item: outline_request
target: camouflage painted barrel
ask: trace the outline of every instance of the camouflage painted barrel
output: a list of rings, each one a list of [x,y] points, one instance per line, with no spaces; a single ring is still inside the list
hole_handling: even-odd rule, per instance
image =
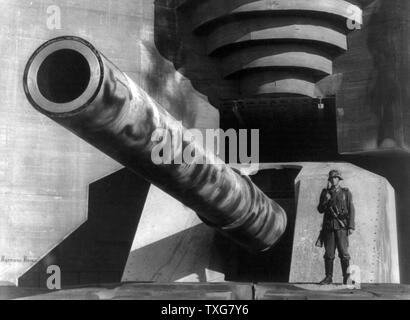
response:
[[[190,136],[188,130],[106,58],[88,42],[78,37],[60,37],[49,41],[36,50],[27,63],[24,75],[24,89],[29,102],[39,111],[128,168],[143,177],[195,211],[206,224],[213,227],[249,250],[258,252],[267,250],[273,246],[285,231],[287,221],[285,212],[279,205],[264,194],[247,176],[243,176],[224,163],[211,152],[207,151]],[[191,161],[178,163],[174,160],[169,163],[155,161],[153,154],[160,144],[165,145],[164,141],[175,147],[178,142],[182,146],[171,150],[185,150],[190,147]],[[169,133],[158,138],[158,132]]]

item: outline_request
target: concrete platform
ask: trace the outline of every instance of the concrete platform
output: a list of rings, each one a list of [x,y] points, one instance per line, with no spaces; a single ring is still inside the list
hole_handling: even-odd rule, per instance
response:
[[[17,287],[11,284],[9,285],[4,285],[0,283],[0,300],[8,300],[22,298],[30,296],[33,296],[50,293],[47,289],[31,288],[27,288]]]
[[[121,284],[99,285],[63,290],[46,294],[42,291],[34,289],[13,288],[0,287],[0,298],[5,299],[21,298],[25,300],[410,300],[410,285],[381,284],[363,284],[360,290],[353,290],[341,285],[320,286],[315,284],[308,284],[266,283],[262,284],[242,283],[184,284],[134,283],[125,283]]]
[[[257,284],[255,287],[255,300],[410,300],[410,286],[394,284],[362,284],[360,290],[354,289],[349,289],[345,286],[341,285],[336,285],[322,286],[315,284]]]
[[[100,285],[60,291],[43,295],[32,296],[24,299],[27,300],[253,300],[253,289],[252,284],[229,283],[207,284],[181,284],[171,283],[167,284],[153,283],[124,283],[122,284]]]

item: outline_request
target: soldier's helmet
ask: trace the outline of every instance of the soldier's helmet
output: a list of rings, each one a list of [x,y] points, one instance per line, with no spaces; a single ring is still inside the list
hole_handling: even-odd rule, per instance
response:
[[[340,172],[341,171],[336,170],[332,170],[329,172],[329,176],[328,180],[330,180],[335,177],[340,178],[338,179],[343,180],[342,176]]]

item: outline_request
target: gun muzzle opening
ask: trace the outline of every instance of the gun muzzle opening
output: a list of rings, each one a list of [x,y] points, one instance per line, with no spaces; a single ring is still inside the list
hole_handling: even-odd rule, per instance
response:
[[[99,54],[89,43],[81,39],[73,37],[71,38],[65,37],[51,40],[37,49],[31,57],[25,71],[24,78],[24,87],[27,97],[38,110],[49,115],[57,116],[61,114],[76,112],[87,106],[95,97],[98,92],[102,82],[103,68]]]
[[[90,78],[90,67],[85,57],[76,51],[69,49],[62,49],[52,53],[40,64],[37,76],[37,80],[40,93],[47,99],[55,103],[62,104],[70,102],[76,99],[82,95],[88,86]]]

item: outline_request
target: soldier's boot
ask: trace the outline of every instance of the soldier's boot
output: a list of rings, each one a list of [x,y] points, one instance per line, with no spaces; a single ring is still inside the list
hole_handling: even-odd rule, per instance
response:
[[[343,284],[346,285],[348,281],[350,274],[348,273],[349,265],[349,260],[347,259],[341,259],[341,265],[343,277]]]
[[[333,280],[332,278],[333,276],[333,260],[327,259],[325,259],[325,267],[326,277],[318,284],[323,285],[327,285],[332,284]]]

